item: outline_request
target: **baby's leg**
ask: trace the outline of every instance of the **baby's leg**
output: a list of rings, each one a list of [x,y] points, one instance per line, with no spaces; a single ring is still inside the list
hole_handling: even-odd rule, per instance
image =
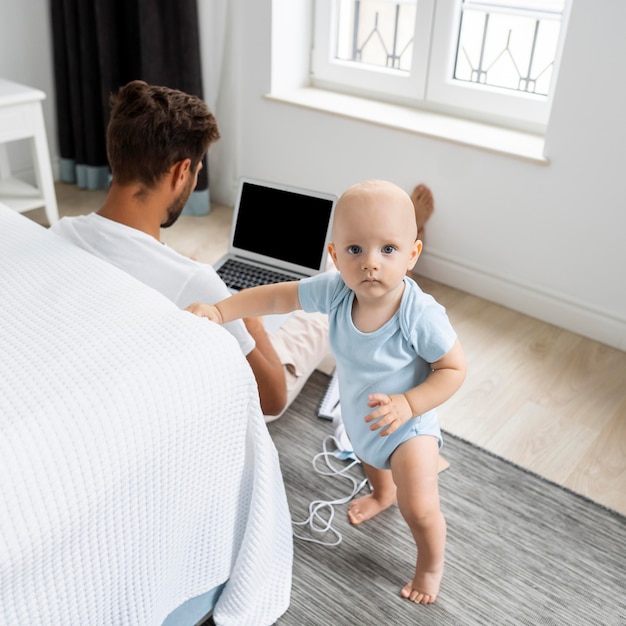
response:
[[[439,590],[443,574],[446,532],[446,522],[440,509],[438,489],[438,442],[433,436],[423,435],[407,440],[398,447],[391,457],[392,472],[397,488],[398,506],[411,531],[417,547],[417,560],[414,578],[401,591],[401,596],[417,603],[426,604],[434,602]]]
[[[396,502],[396,487],[393,479],[391,470],[381,470],[362,462],[363,468],[372,488],[372,493],[351,501],[348,511],[349,521],[353,524],[358,524],[371,518]]]

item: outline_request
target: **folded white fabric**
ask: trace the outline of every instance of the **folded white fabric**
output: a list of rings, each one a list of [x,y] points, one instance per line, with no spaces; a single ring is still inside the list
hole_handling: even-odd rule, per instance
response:
[[[156,292],[0,204],[0,624],[159,625],[174,608],[228,580],[213,614],[217,625],[271,625],[288,608],[291,584],[292,550],[291,523],[277,455],[261,414],[254,378],[234,339],[219,326],[180,310]]]

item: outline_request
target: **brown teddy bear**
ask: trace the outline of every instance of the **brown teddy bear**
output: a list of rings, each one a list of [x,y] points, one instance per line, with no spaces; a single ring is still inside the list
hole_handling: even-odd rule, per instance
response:
[[[425,224],[433,213],[434,209],[434,199],[431,191],[425,184],[419,184],[414,189],[410,196],[414,206],[417,225],[418,227],[418,239],[424,241],[425,228]]]

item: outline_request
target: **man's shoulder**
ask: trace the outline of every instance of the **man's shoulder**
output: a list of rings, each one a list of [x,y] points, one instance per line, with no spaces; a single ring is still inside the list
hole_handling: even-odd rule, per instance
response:
[[[55,231],[61,236],[78,246],[127,272],[142,282],[156,289],[181,306],[200,300],[204,300],[215,293],[224,297],[220,279],[215,273],[212,267],[189,258],[144,232],[93,213],[82,216],[62,218],[55,226]]]
[[[49,230],[56,233],[63,234],[73,229],[82,227],[85,225],[93,222],[95,213],[88,213],[88,214],[73,216],[63,216],[56,222],[50,226]]]
[[[64,216],[57,222],[50,227],[51,231],[68,238],[79,236],[86,238],[94,238],[113,231],[116,235],[123,234],[127,236],[132,236],[140,231],[115,221],[102,217],[96,212],[92,212],[81,215],[71,216]]]
[[[95,254],[94,247],[102,236],[99,220],[99,216],[95,213],[88,213],[88,214],[73,216],[65,216],[50,226],[49,231]]]

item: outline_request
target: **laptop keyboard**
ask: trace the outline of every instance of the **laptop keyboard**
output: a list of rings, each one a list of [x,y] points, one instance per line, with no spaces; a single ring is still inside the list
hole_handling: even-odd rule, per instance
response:
[[[252,287],[263,284],[277,283],[295,280],[293,276],[288,275],[275,271],[255,266],[232,259],[228,259],[217,271],[218,274],[229,288],[235,290],[239,290]]]

